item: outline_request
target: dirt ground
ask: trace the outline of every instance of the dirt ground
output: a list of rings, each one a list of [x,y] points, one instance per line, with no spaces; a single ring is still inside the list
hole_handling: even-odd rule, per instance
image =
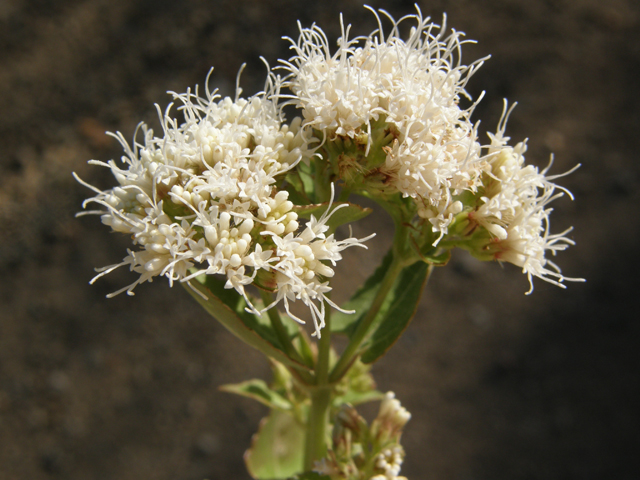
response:
[[[140,119],[157,126],[154,102],[167,106],[167,90],[181,91],[202,81],[211,66],[215,66],[213,81],[224,94],[231,94],[240,63],[249,63],[241,81],[247,95],[259,90],[265,74],[259,55],[273,63],[290,55],[282,35],[296,36],[296,20],[319,23],[333,40],[339,34],[339,11],[358,35],[370,32],[376,25],[359,1],[227,0],[0,0],[0,480],[147,480],[248,479],[241,457],[265,408],[216,390],[221,384],[269,375],[266,362],[205,315],[180,287],[170,289],[164,280],[136,288],[137,296],[105,299],[105,295],[132,281],[127,272],[115,273],[89,287],[94,267],[115,263],[124,256],[129,239],[111,233],[95,218],[73,218],[90,192],[72,180],[71,171],[104,189],[114,184],[107,170],[86,165],[86,160],[120,158],[120,146],[103,132],[120,130],[129,139]],[[416,318],[397,346],[374,369],[381,390],[393,390],[413,414],[404,438],[408,456],[402,473],[412,480],[640,479],[638,378],[640,327],[634,305],[638,295],[640,78],[640,4],[632,0],[437,0],[419,2],[423,12],[439,21],[446,10],[450,25],[480,42],[466,47],[462,58],[470,61],[490,53],[494,56],[474,77],[468,90],[487,94],[474,116],[487,128],[495,127],[505,97],[519,102],[507,131],[514,140],[529,138],[528,160],[543,166],[554,151],[556,174],[582,163],[580,170],[561,181],[577,199],[556,201],[552,229],[559,232],[572,224],[577,245],[557,258],[565,274],[588,278],[586,284],[570,284],[566,291],[538,281],[533,295],[525,296],[527,281],[517,269],[474,261],[457,254],[449,266],[434,273]],[[381,233],[370,250],[345,260],[339,292],[358,283],[371,271],[389,239]],[[385,8],[397,18],[412,11],[412,2],[370,0],[369,5]],[[366,219],[357,233],[381,230],[381,223]]]

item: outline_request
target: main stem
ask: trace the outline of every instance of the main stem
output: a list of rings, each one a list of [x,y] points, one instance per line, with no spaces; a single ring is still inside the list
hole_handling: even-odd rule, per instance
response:
[[[304,464],[305,471],[312,470],[314,463],[324,457],[327,451],[326,440],[329,421],[329,409],[331,401],[331,386],[329,382],[329,367],[331,343],[330,322],[330,314],[328,310],[325,316],[325,323],[320,340],[318,342],[318,352],[316,368],[316,385],[310,388],[311,405],[309,412],[307,427]]]

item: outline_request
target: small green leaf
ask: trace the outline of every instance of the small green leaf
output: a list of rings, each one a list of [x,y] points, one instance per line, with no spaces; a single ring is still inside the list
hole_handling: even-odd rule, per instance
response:
[[[290,171],[285,178],[287,184],[285,188],[290,194],[289,198],[295,205],[312,203],[312,198],[314,198],[314,188],[315,188],[311,162],[308,165],[301,161],[296,169]]]
[[[412,265],[403,269],[390,296],[391,302],[386,311],[381,310],[382,319],[376,319],[378,323],[377,327],[367,342],[367,348],[362,355],[361,360],[365,363],[372,363],[386,353],[404,331],[412,319],[419,303],[424,286],[428,277],[430,266],[423,262],[417,262]]]
[[[192,280],[188,285],[184,285],[188,292],[214,317],[226,328],[237,337],[266,355],[284,364],[309,370],[308,367],[290,358],[285,352],[267,318],[259,318],[245,310],[246,302],[234,289],[224,289],[224,282],[211,275],[201,275]]]
[[[295,169],[287,174],[285,178],[286,181],[285,190],[289,192],[289,200],[298,205],[303,205],[311,203],[307,193],[307,185],[304,181],[298,169]],[[311,188],[313,184],[311,180]]]
[[[372,211],[372,209],[349,203],[332,204],[332,212],[330,217],[326,223],[330,228],[328,233],[332,233],[341,225],[357,221],[369,215]],[[293,206],[293,211],[297,213],[299,217],[309,219],[312,215],[316,218],[320,218],[326,211],[329,206],[329,202],[324,203],[298,206]],[[340,205],[346,205],[339,208]]]
[[[292,409],[292,405],[288,400],[278,393],[270,388],[263,380],[257,379],[254,379],[236,384],[229,384],[218,387],[222,391],[235,394],[253,399],[273,409],[286,410]]]
[[[245,454],[245,462],[249,472],[253,478],[260,480],[285,479],[297,474],[303,470],[304,461],[305,427],[291,413],[280,410],[272,410],[269,415],[262,420],[259,430],[253,437],[251,447]]]
[[[322,203],[320,204],[294,205],[293,210],[297,213],[299,217],[309,219],[312,214],[318,219],[327,209],[329,203]]]

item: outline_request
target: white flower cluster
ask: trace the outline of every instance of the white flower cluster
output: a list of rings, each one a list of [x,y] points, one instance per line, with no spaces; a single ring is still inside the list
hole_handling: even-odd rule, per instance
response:
[[[302,30],[297,42],[291,41],[296,54],[284,66],[291,74],[285,83],[294,93],[291,102],[302,110],[305,125],[324,132],[330,141],[337,136],[354,137],[371,133],[371,123],[383,116],[387,125],[392,125],[397,137],[388,149],[384,172],[389,176],[391,185],[405,196],[415,198],[420,216],[430,221],[434,229],[444,235],[455,214],[461,211],[462,205],[453,198],[469,188],[478,174],[476,164],[481,148],[476,139],[476,129],[469,119],[473,108],[463,109],[459,106],[460,96],[468,97],[464,88],[471,75],[484,62],[484,58],[469,65],[460,64],[461,33],[454,31],[448,36],[444,35],[445,26],[440,27],[421,15],[419,8],[417,13],[393,22],[393,26],[386,39],[378,16],[379,29],[367,37],[348,38],[349,28],[342,28],[342,36],[338,41],[338,50],[332,55],[325,35],[318,26]],[[406,41],[399,37],[400,23],[413,18],[416,22]]]
[[[387,392],[381,403],[378,414],[371,426],[371,435],[379,442],[386,444],[390,441],[399,442],[402,431],[406,424],[411,418],[410,412],[401,405],[400,401],[395,398],[394,392]]]
[[[102,192],[77,178],[97,194],[84,202],[100,204],[101,210],[83,212],[101,215],[102,222],[116,231],[130,234],[138,250],[130,250],[121,263],[102,268],[92,282],[119,267],[127,265],[140,276],[130,285],[110,295],[126,292],[132,296],[135,286],[159,276],[167,276],[171,285],[175,281],[185,282],[200,274],[218,274],[226,276],[226,288],[232,288],[245,297],[252,311],[259,314],[246,293],[245,286],[254,282],[258,271],[264,270],[275,276],[276,301],[263,311],[283,300],[288,313],[290,301],[301,300],[310,308],[317,335],[324,324],[324,300],[333,305],[324,295],[331,290],[326,279],[335,274],[328,264],[334,265],[341,257],[340,252],[351,246],[363,246],[360,240],[352,238],[340,241],[327,234],[329,209],[317,220],[313,217],[302,229],[287,191],[278,190],[278,182],[301,161],[307,161],[313,153],[299,117],[287,125],[283,120],[280,109],[269,97],[276,96],[280,85],[270,76],[267,92],[250,98],[222,99],[207,87],[205,97],[198,96],[198,89],[181,94],[172,93],[184,117],[183,124],[170,116],[171,104],[163,114],[159,112],[164,135],[156,138],[152,130],[141,124],[144,141],[130,147],[121,134],[114,135],[125,148],[124,169],[113,162],[89,162],[110,168],[120,186]]]
[[[302,28],[298,42],[291,40],[295,55],[280,66],[289,73],[284,79],[269,73],[264,92],[249,98],[221,98],[206,86],[203,98],[197,92],[172,93],[184,121],[171,117],[171,105],[160,116],[164,135],[158,137],[142,123],[143,142],[129,145],[121,134],[114,135],[124,146],[123,168],[114,162],[91,161],[110,169],[120,185],[104,192],[84,183],[97,194],[84,203],[97,203],[102,209],[84,212],[98,214],[113,230],[131,235],[135,246],[121,262],[101,269],[98,278],[124,265],[140,275],[133,283],[111,295],[126,291],[130,295],[138,284],[165,275],[171,284],[202,274],[226,276],[226,287],[244,295],[251,311],[258,313],[244,288],[266,275],[276,300],[261,311],[282,302],[291,317],[289,302],[300,300],[308,306],[318,334],[324,324],[325,302],[338,309],[326,296],[331,289],[327,281],[344,248],[363,245],[364,239],[349,238],[339,241],[327,233],[330,210],[302,225],[287,191],[280,190],[287,172],[325,151],[331,169],[330,178],[356,182],[360,194],[410,197],[411,214],[404,221],[422,225],[434,247],[463,246],[482,258],[508,261],[522,267],[531,282],[533,275],[560,286],[566,279],[556,265],[544,257],[574,244],[565,234],[549,234],[549,203],[566,191],[552,183],[553,178],[524,163],[525,143],[509,146],[504,133],[509,112],[507,108],[489,145],[479,144],[476,126],[469,120],[475,106],[464,87],[485,58],[465,66],[460,57],[463,34],[432,23],[418,12],[396,21],[383,11],[393,24],[385,37],[380,17],[374,11],[379,27],[369,36],[349,39],[349,28],[343,26],[336,53],[331,54],[328,40],[320,27]],[[300,108],[302,117],[285,124],[281,109],[288,103]],[[449,232],[463,217],[472,227],[461,236],[448,238]],[[399,36],[402,22],[415,20],[406,41]],[[489,242],[475,244],[477,230],[488,234]],[[355,144],[358,151],[355,160],[344,152]],[[350,177],[345,167],[365,174]],[[467,109],[459,105],[464,96],[471,104]],[[350,161],[335,165],[333,155]],[[292,94],[281,93],[285,86]]]
[[[395,393],[391,391],[386,393],[384,398],[381,403],[379,412],[377,417],[380,422],[392,424],[395,430],[401,430],[411,418],[411,414],[406,408],[401,405],[400,401],[395,398]]]
[[[534,167],[524,165],[524,143],[511,147],[503,135],[507,116],[506,110],[490,145],[482,147],[477,138],[477,125],[472,124],[470,118],[477,101],[464,110],[459,103],[462,97],[472,100],[465,90],[465,84],[486,58],[466,65],[461,62],[462,33],[454,30],[446,37],[444,21],[441,28],[422,16],[417,6],[417,13],[396,21],[383,11],[393,24],[390,32],[385,38],[381,20],[374,10],[379,26],[370,36],[349,39],[349,27],[343,25],[337,51],[332,55],[325,33],[318,27],[302,28],[297,42],[290,39],[295,55],[281,67],[290,72],[283,83],[293,92],[289,102],[302,110],[304,127],[322,131],[328,144],[339,137],[354,139],[368,136],[367,156],[371,147],[372,123],[382,119],[395,138],[383,149],[387,159],[377,170],[386,177],[385,185],[390,189],[414,200],[418,216],[428,222],[436,236],[434,247],[446,236],[457,215],[466,214],[488,230],[500,247],[493,259],[508,261],[522,267],[530,281],[533,275],[560,286],[564,280],[581,280],[563,277],[556,265],[543,257],[546,251],[556,252],[574,243],[565,236],[570,230],[554,235],[548,233],[549,202],[563,194],[554,194],[553,177],[545,177],[546,170],[540,172]],[[415,21],[406,40],[399,37],[400,24],[408,19]],[[495,194],[483,193],[487,176],[491,177]],[[480,208],[475,202],[476,195],[483,195]],[[465,203],[469,192],[474,200],[473,204]]]
[[[478,208],[468,214],[471,221],[485,228],[493,236],[491,244],[485,247],[492,255],[493,259],[507,261],[523,268],[523,272],[527,274],[531,287],[529,294],[533,289],[532,277],[536,276],[564,288],[562,281],[585,281],[581,279],[564,277],[557,265],[545,257],[545,252],[549,251],[553,254],[564,249],[575,243],[566,236],[572,228],[558,234],[549,234],[549,216],[552,210],[547,204],[566,193],[573,199],[572,194],[567,190],[554,184],[552,180],[568,174],[575,170],[578,166],[566,173],[554,176],[545,176],[552,163],[542,171],[531,165],[525,165],[526,142],[521,142],[512,147],[507,144],[510,138],[504,136],[507,120],[515,104],[508,110],[506,101],[496,134],[490,134],[491,142],[488,155],[483,159],[483,189]],[[556,194],[556,189],[562,190]]]
[[[404,452],[401,446],[397,446],[395,447],[386,449],[376,457],[375,466],[376,471],[377,470],[385,472],[374,476],[369,480],[408,480],[403,476],[399,476],[404,457]]]

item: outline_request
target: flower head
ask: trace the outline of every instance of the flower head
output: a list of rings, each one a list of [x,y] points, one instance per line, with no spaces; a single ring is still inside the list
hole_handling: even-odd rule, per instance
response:
[[[568,190],[553,183],[555,179],[571,173],[575,168],[561,175],[551,176],[546,175],[552,164],[553,156],[547,168],[541,171],[537,167],[525,164],[526,142],[521,142],[512,147],[508,145],[509,137],[504,136],[507,120],[515,104],[510,109],[505,101],[503,113],[496,134],[490,134],[491,143],[487,148],[488,152],[482,159],[483,174],[480,179],[475,208],[467,214],[472,226],[479,226],[489,234],[486,242],[471,252],[478,256],[512,263],[522,268],[531,283],[530,293],[533,289],[532,277],[537,277],[565,289],[564,281],[585,281],[581,279],[564,277],[555,263],[545,257],[547,251],[553,255],[575,243],[566,236],[572,228],[558,234],[549,233],[551,209],[549,203],[565,194],[574,199]]]
[[[166,276],[171,284],[175,281],[185,282],[200,274],[226,276],[226,288],[234,289],[245,298],[253,312],[258,313],[245,292],[245,286],[254,282],[259,271],[276,272],[278,301],[284,299],[288,311],[288,300],[301,300],[309,306],[318,333],[324,322],[324,295],[331,289],[323,279],[333,276],[333,270],[326,263],[334,265],[343,249],[361,242],[353,238],[337,242],[331,235],[325,237],[327,213],[319,220],[312,219],[299,233],[300,225],[287,191],[279,189],[285,175],[300,162],[308,161],[313,153],[308,135],[299,118],[285,124],[279,106],[269,98],[277,96],[280,87],[278,78],[270,76],[264,93],[248,98],[222,98],[207,88],[204,97],[198,96],[198,89],[181,94],[171,93],[185,120],[181,123],[171,115],[171,104],[164,113],[159,112],[164,135],[158,138],[144,123],[139,126],[144,141],[130,146],[119,133],[114,135],[124,147],[123,168],[114,162],[90,162],[110,168],[119,185],[103,192],[77,179],[97,194],[84,202],[98,204],[101,209],[84,212],[101,215],[102,222],[116,231],[131,234],[134,246],[120,263],[103,268],[93,281],[121,266],[126,266],[140,275],[133,283],[109,296],[125,292],[132,295],[135,287],[158,276]]]
[[[546,172],[524,163],[525,142],[510,147],[504,134],[508,113],[506,105],[497,133],[490,136],[490,144],[482,146],[477,135],[477,124],[472,123],[471,116],[482,95],[474,102],[464,87],[486,57],[466,65],[460,59],[464,33],[453,30],[446,34],[446,16],[441,27],[423,16],[416,6],[416,13],[397,20],[380,10],[393,24],[385,37],[381,19],[374,10],[379,27],[371,35],[351,39],[341,19],[342,33],[333,54],[324,32],[317,26],[301,28],[298,41],[290,40],[294,55],[281,66],[289,73],[282,83],[293,92],[288,101],[300,109],[303,119],[302,127],[313,130],[322,137],[322,147],[335,173],[348,188],[375,197],[401,196],[413,200],[413,213],[429,232],[433,247],[463,246],[482,259],[507,261],[522,267],[530,281],[534,275],[561,286],[564,280],[582,280],[564,277],[554,263],[545,258],[545,252],[555,253],[574,243],[566,235],[570,230],[557,234],[549,234],[549,203],[568,191],[554,184]],[[462,220],[475,227],[466,229],[465,234],[474,233],[473,240],[458,237]],[[400,27],[405,21],[413,23],[407,38],[401,38]],[[448,231],[457,222],[457,232]],[[469,107],[460,106],[466,100]]]
[[[469,121],[474,105],[466,109],[460,107],[461,97],[471,99],[465,89],[465,84],[485,59],[481,59],[468,65],[461,64],[460,53],[464,34],[456,31],[446,34],[446,16],[441,27],[423,16],[416,6],[417,13],[396,21],[383,11],[393,23],[390,33],[385,37],[381,20],[374,11],[380,27],[367,37],[348,38],[349,28],[343,25],[337,51],[331,56],[326,36],[318,26],[302,30],[297,42],[291,42],[296,55],[283,65],[291,73],[284,83],[294,92],[291,102],[301,109],[304,120],[303,125],[322,131],[329,141],[338,137],[358,138],[364,134],[367,138],[367,155],[372,145],[372,124],[380,119],[385,120],[381,127],[393,135],[384,147],[384,163],[377,166],[386,179],[387,193],[400,192],[403,196],[413,198],[418,206],[418,214],[429,221],[437,232],[447,233],[447,228],[461,208],[453,197],[473,187],[473,179],[478,175],[476,163],[481,147],[476,138],[476,127]],[[405,21],[415,22],[406,41],[400,37],[399,27]]]

